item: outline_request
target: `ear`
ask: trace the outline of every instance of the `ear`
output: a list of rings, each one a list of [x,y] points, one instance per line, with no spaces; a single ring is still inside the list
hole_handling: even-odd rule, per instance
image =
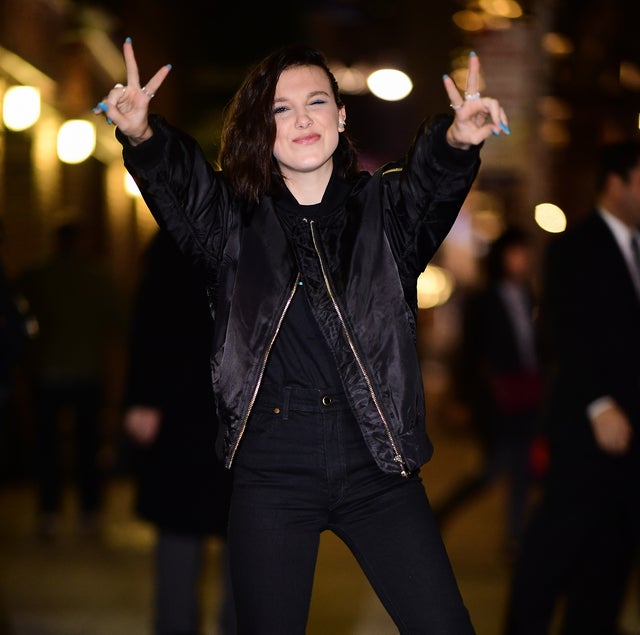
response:
[[[624,195],[624,191],[627,185],[626,181],[619,175],[615,173],[610,173],[607,178],[606,182],[605,189],[610,195],[618,199]]]
[[[338,118],[338,128],[339,132],[340,132],[344,131],[346,124],[346,110],[344,106],[339,109]]]

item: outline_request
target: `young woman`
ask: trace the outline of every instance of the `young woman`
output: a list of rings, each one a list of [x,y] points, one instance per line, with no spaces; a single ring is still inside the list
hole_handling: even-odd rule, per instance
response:
[[[348,544],[401,633],[464,635],[473,632],[419,476],[419,467],[430,458],[431,448],[425,432],[422,380],[415,347],[416,281],[448,232],[477,173],[479,144],[493,133],[508,132],[506,116],[496,100],[478,95],[479,60],[471,54],[466,95],[462,97],[449,77],[443,79],[454,113],[423,124],[405,160],[370,173],[358,172],[356,155],[345,131],[346,113],[334,78],[320,52],[301,46],[287,47],[268,56],[250,72],[230,105],[223,133],[219,172],[210,167],[195,141],[148,111],[149,102],[171,69],[163,66],[142,88],[131,43],[123,44],[128,85],[116,85],[96,108],[117,126],[127,168],[137,181],[155,218],[207,277],[210,306],[215,322],[211,362],[214,393],[223,430],[218,448],[234,477],[228,541],[240,634],[295,635],[305,632],[320,532],[331,529]]]

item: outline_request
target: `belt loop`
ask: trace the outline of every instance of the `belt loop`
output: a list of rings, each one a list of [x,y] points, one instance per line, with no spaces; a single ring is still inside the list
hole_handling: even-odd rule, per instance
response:
[[[283,390],[283,401],[282,420],[288,420],[288,416],[290,401],[291,387],[286,386]]]

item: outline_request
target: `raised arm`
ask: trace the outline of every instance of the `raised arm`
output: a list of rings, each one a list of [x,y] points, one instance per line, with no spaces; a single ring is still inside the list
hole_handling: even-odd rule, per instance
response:
[[[150,138],[154,133],[148,122],[149,103],[171,70],[171,64],[163,65],[145,85],[141,86],[138,68],[133,49],[131,38],[127,38],[124,43],[123,48],[127,79],[127,86],[117,83],[104,98],[92,111],[96,114],[104,114],[108,122],[116,125],[121,132],[128,138],[130,143],[135,146]]]

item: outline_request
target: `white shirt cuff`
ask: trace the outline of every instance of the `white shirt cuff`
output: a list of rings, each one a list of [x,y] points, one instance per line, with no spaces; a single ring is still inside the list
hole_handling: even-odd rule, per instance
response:
[[[616,406],[616,402],[612,397],[608,396],[603,396],[592,402],[587,406],[587,416],[591,421],[601,413],[608,409]]]

